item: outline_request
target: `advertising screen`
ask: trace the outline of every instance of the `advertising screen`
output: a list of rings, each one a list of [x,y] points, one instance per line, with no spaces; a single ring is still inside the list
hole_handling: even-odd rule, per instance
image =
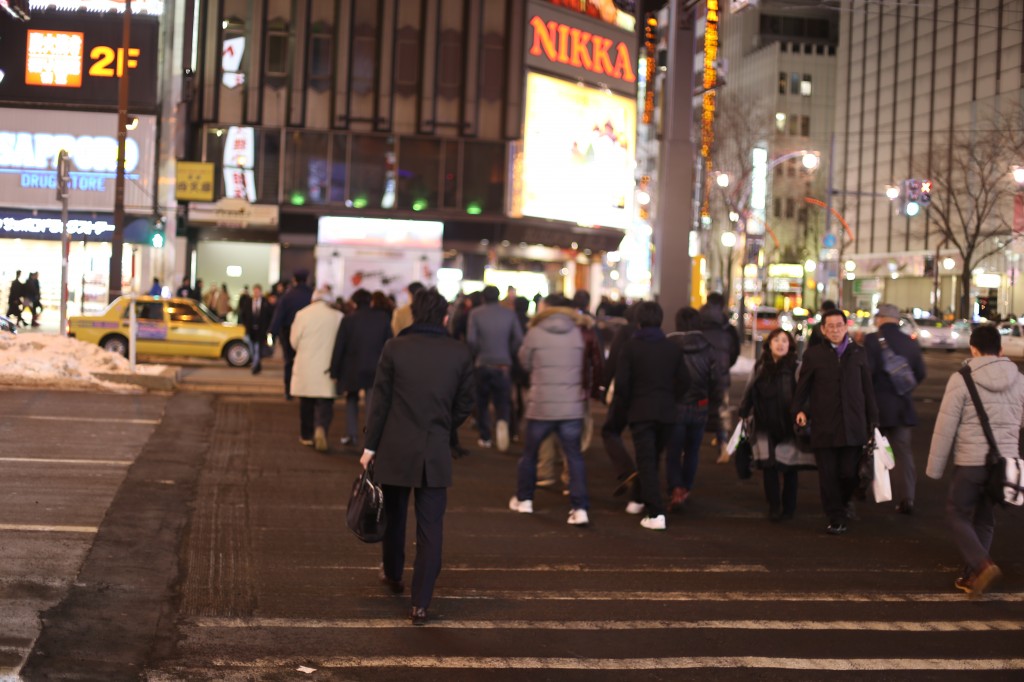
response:
[[[7,207],[41,208],[48,206],[60,207],[56,197],[56,161],[60,149],[68,150],[71,162],[69,203],[70,209],[111,211],[114,205],[117,162],[117,114],[20,109],[0,109],[0,196]],[[157,122],[153,116],[140,116],[134,129],[128,131],[126,143],[126,160],[125,205],[127,209],[151,210],[155,190],[154,175],[154,154]]]
[[[135,113],[149,113],[156,108],[159,16],[133,16],[131,30],[131,47],[125,52],[122,42],[122,17],[117,14],[45,12],[32,12],[30,21],[23,24],[8,22],[3,31],[0,66],[4,76],[0,81],[0,101],[24,104],[84,105],[117,110],[119,78],[126,71],[129,75],[129,103]]]
[[[523,148],[520,172],[520,195],[516,202],[522,215],[575,222],[582,225],[626,228],[631,224],[633,212],[635,153],[636,107],[633,99],[536,73],[529,73],[527,77]]]

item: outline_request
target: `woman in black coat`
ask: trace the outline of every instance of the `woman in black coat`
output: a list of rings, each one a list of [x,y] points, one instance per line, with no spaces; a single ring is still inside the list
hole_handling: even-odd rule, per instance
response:
[[[755,463],[762,470],[765,495],[769,505],[769,516],[772,521],[788,520],[794,517],[798,486],[797,467],[813,464],[813,457],[800,451],[796,446],[793,428],[793,416],[790,410],[796,387],[797,359],[795,342],[789,332],[776,328],[767,337],[762,354],[745,392],[738,414],[744,419],[754,418],[746,430],[754,445]]]

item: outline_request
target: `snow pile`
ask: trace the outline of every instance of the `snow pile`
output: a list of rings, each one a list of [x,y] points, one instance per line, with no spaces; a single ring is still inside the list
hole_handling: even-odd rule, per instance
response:
[[[100,380],[94,374],[130,374],[130,365],[126,358],[104,350],[98,346],[63,336],[35,333],[15,334],[0,334],[0,384],[31,387],[64,388],[96,388],[119,392],[137,392],[140,388],[128,384],[116,383]],[[136,373],[157,374],[165,369],[164,365],[136,365]]]

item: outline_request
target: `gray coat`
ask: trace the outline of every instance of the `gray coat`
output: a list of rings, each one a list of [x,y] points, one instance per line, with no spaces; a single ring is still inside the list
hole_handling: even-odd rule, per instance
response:
[[[489,303],[472,310],[469,315],[467,329],[467,340],[475,359],[476,366],[511,366],[513,357],[523,340],[523,333],[516,312],[497,303]]]
[[[583,385],[584,341],[578,325],[589,323],[588,318],[567,307],[551,307],[537,314],[531,321],[529,330],[518,352],[518,358],[523,368],[530,376],[530,385],[525,413],[527,419],[551,421],[558,420],[583,419],[586,408],[587,397]]]
[[[954,464],[960,466],[981,466],[985,464],[989,447],[964,379],[959,373],[954,373],[949,379],[940,407],[931,443],[926,472],[930,478],[941,479],[952,452]],[[988,418],[1001,455],[1005,457],[1018,457],[1019,432],[1024,424],[1024,377],[1010,358],[991,356],[981,356],[968,360],[972,376]]]

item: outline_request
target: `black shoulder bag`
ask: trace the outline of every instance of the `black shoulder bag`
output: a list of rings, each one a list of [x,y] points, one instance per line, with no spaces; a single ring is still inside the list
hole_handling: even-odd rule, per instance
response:
[[[1019,481],[1015,484],[1011,484],[1007,479],[1007,460],[1000,454],[985,410],[972,377],[970,367],[964,366],[959,371],[964,380],[970,394],[987,440],[989,445],[989,449],[986,459],[986,467],[987,473],[984,488],[984,495],[995,504],[1005,505],[1008,497],[1012,499],[1020,497],[1020,490]],[[1012,489],[1007,490],[1008,486]]]
[[[366,469],[362,471],[353,484],[346,514],[346,521],[349,528],[362,542],[372,543],[383,541],[387,525],[387,519],[384,508],[383,493],[380,487],[373,480],[373,460]]]

